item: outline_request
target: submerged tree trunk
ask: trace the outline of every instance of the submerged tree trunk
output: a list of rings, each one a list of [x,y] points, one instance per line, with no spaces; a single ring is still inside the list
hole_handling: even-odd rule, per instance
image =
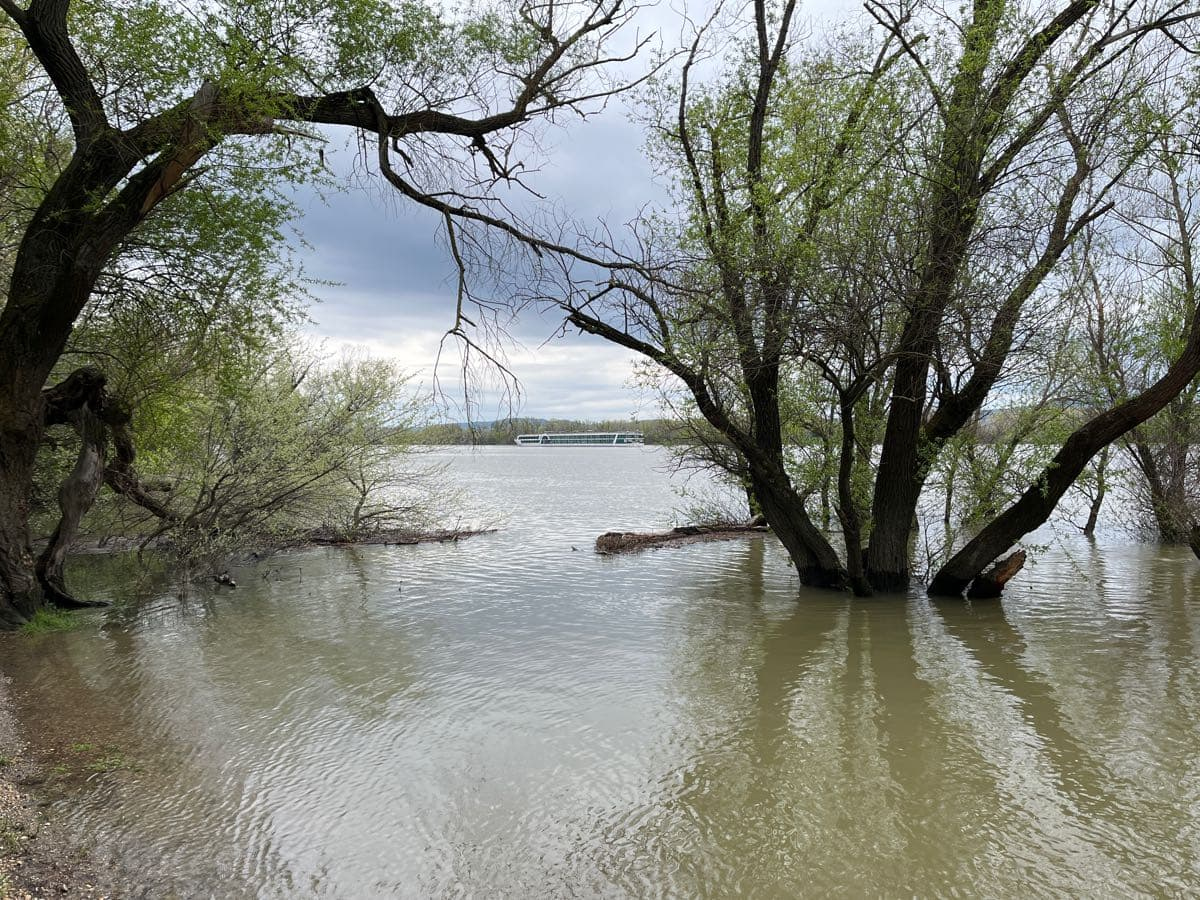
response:
[[[1090,538],[1094,536],[1099,514],[1106,497],[1107,489],[1107,465],[1111,447],[1107,446],[1101,451],[1096,470],[1097,474],[1096,490],[1091,502],[1087,521],[1083,530],[1083,535]]]
[[[1024,566],[1027,556],[1025,550],[1018,550],[1005,559],[1000,561],[987,572],[976,577],[969,587],[968,597],[972,599],[994,599],[1000,597],[1004,587]]]
[[[766,521],[784,546],[796,567],[801,583],[809,586],[842,589],[848,586],[847,574],[832,547],[813,523],[804,508],[803,500],[795,491],[781,465],[774,466],[758,461],[751,461],[751,476],[755,495],[758,499]]]
[[[908,589],[911,578],[911,529],[923,478],[918,472],[921,466],[918,450],[919,411],[905,415],[897,411],[900,407],[917,403],[913,398],[900,398],[898,389],[885,433],[883,449],[875,483],[872,508],[873,525],[866,557],[866,577],[875,589],[885,592],[900,592]]]
[[[862,542],[862,519],[853,488],[853,474],[856,451],[856,440],[854,418],[854,399],[843,394],[839,402],[842,433],[837,482],[838,497],[837,512],[842,529],[846,558],[847,579],[854,594],[861,597],[872,596],[873,590],[864,573],[864,554]]]
[[[1147,440],[1136,438],[1129,442],[1129,449],[1143,480],[1144,498],[1160,542],[1168,544],[1183,544],[1188,542],[1192,521],[1187,488],[1188,445],[1185,438],[1169,433],[1161,446],[1154,446]]]

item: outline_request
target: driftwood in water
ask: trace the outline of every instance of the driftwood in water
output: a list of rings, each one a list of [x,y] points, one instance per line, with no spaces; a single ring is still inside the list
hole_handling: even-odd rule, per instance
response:
[[[454,542],[479,535],[495,533],[497,529],[465,530],[440,530],[425,532],[405,530],[385,530],[361,536],[347,536],[341,533],[326,529],[321,529],[311,532],[297,541],[295,545],[325,545],[332,546],[355,545],[414,545],[424,543],[437,543]]]
[[[1200,523],[1192,527],[1189,536],[1189,544],[1194,554],[1200,559]]]
[[[1022,569],[1026,561],[1027,555],[1024,550],[1019,550],[995,564],[991,569],[975,578],[967,592],[968,599],[994,599],[1000,597],[1006,583]]]
[[[678,546],[697,542],[732,539],[738,537],[760,535],[770,530],[756,519],[744,524],[726,524],[707,526],[682,526],[663,532],[640,533],[634,532],[608,532],[598,537],[595,543],[595,552],[606,555],[639,551],[650,548]]]

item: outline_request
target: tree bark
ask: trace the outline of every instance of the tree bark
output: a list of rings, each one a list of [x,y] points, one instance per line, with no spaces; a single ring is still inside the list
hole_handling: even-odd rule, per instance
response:
[[[979,576],[972,582],[967,596],[972,599],[995,599],[1001,596],[1005,584],[1022,569],[1028,556],[1024,550],[1018,550],[995,565],[987,572]]]
[[[41,588],[35,576],[34,559],[28,528],[29,501],[33,480],[34,459],[40,439],[40,420],[18,416],[17,411],[0,409],[0,560],[0,628],[15,628],[28,621],[42,602]]]
[[[42,380],[29,376],[30,367],[37,366],[39,345],[26,342],[25,320],[7,306],[0,318],[0,628],[16,628],[28,620],[42,604],[42,591],[35,572],[35,560],[28,527],[36,456],[42,440],[44,425],[44,404],[41,390]],[[4,328],[5,319],[15,319],[16,328]]]
[[[1166,435],[1162,435],[1162,444],[1154,447],[1148,439],[1136,435],[1129,442],[1130,452],[1144,480],[1145,496],[1160,542],[1167,544],[1182,544],[1188,542],[1191,525],[1191,512],[1188,507],[1187,486],[1188,436],[1175,432],[1168,424]]]
[[[1106,446],[1101,451],[1096,470],[1097,476],[1096,491],[1090,504],[1088,517],[1083,530],[1083,535],[1090,538],[1094,536],[1099,514],[1105,500],[1107,491],[1107,469],[1110,447]]]
[[[45,600],[61,608],[79,608],[108,605],[103,602],[78,600],[66,588],[64,574],[65,557],[76,535],[83,516],[92,506],[104,480],[106,445],[105,425],[86,403],[69,413],[68,417],[80,438],[81,446],[74,469],[60,487],[58,497],[61,513],[61,518],[47,546],[37,561],[36,571]]]
[[[785,548],[796,567],[801,583],[807,586],[830,588],[841,590],[848,586],[847,572],[840,562],[836,553],[812,522],[804,508],[803,499],[795,491],[781,466],[773,466],[751,459],[750,464],[753,489],[760,503],[764,517]]]

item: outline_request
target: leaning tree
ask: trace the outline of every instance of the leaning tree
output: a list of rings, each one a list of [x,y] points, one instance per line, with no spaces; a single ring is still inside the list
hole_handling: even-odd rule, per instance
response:
[[[569,113],[584,114],[622,87],[620,70],[646,43],[627,29],[635,8],[617,0],[551,0],[482,5],[452,16],[425,2],[268,0],[184,4],[155,0],[71,4],[68,0],[0,0],[20,50],[34,61],[34,75],[50,84],[69,129],[69,146],[40,200],[22,225],[0,317],[0,624],[11,627],[24,621],[44,602],[45,562],[60,554],[102,482],[144,504],[154,504],[136,477],[128,410],[106,394],[104,372],[87,366],[47,385],[100,278],[122,265],[122,249],[147,219],[172,202],[173,196],[253,169],[288,177],[322,155],[318,144],[331,129],[348,129],[386,182],[407,199],[440,213],[451,228],[482,229],[542,250],[568,250],[522,229],[505,207],[504,188],[519,184],[531,126]],[[35,464],[47,425],[72,423],[84,443],[78,463],[60,492],[63,520],[38,566],[27,525]]]

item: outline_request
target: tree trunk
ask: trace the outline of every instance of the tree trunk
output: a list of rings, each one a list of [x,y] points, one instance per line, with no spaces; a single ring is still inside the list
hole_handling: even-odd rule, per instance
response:
[[[36,456],[42,440],[44,419],[40,380],[32,390],[26,364],[35,347],[23,345],[25,336],[19,333],[12,340],[12,332],[2,327],[4,316],[0,321],[0,407],[0,628],[16,628],[28,620],[42,604],[42,591],[37,579],[28,525]]]
[[[1161,478],[1159,493],[1153,498],[1156,524],[1161,542],[1169,544],[1184,544],[1188,543],[1192,521],[1187,486],[1188,476],[1187,453],[1189,449],[1186,436],[1172,433],[1169,437],[1168,442],[1162,449],[1163,465],[1159,467]]]
[[[59,267],[49,264],[50,255],[26,248],[31,242],[27,234],[10,277],[10,291],[0,316],[0,629],[14,629],[28,621],[44,601],[35,570],[35,561],[28,527],[35,463],[44,432],[44,407],[41,390],[60,348],[52,345],[52,333],[43,334],[37,315],[38,294],[33,286],[42,281],[41,294],[48,293],[45,283],[52,281]],[[48,249],[61,249],[57,243]]]
[[[1087,537],[1093,537],[1101,508],[1106,497],[1107,487],[1107,466],[1110,449],[1107,445],[1101,452],[1097,465],[1097,479],[1096,490],[1089,508],[1089,515],[1082,534]]]
[[[943,525],[949,529],[952,519],[956,479],[960,455],[956,448],[952,453],[945,477],[943,511]]]
[[[28,525],[36,459],[47,423],[69,423],[73,414],[91,399],[102,397],[104,377],[97,369],[79,369],[53,388],[42,390],[58,351],[54,341],[32,341],[25,329],[29,319],[21,315],[19,304],[11,303],[0,316],[0,514],[0,628],[15,628],[27,621],[47,599],[39,565],[32,550]],[[53,553],[44,558],[47,573],[61,586],[61,559],[56,566]],[[75,526],[68,525],[67,544],[73,536]],[[94,469],[94,462],[89,459],[84,468]],[[74,507],[77,500],[71,499],[67,505]],[[79,511],[80,517],[90,500]],[[63,603],[69,602],[64,590]]]
[[[33,463],[39,438],[36,432],[5,427],[0,432],[0,628],[9,629],[18,627],[30,618],[42,602],[41,589],[35,575],[34,558],[28,530],[29,499],[33,480]]]
[[[910,386],[915,379],[911,374],[905,380],[916,396],[905,396],[898,374],[875,482],[872,510],[873,525],[867,552],[866,577],[875,589],[885,592],[902,592],[908,589],[911,577],[911,528],[924,476],[918,450],[921,408],[924,400],[924,389],[915,390]],[[898,369],[907,362],[909,368],[918,367],[922,382],[928,367],[903,360]]]
[[[762,508],[751,484],[748,480],[744,480],[742,486],[747,504],[748,512],[748,517],[751,521],[757,517],[762,516]]]
[[[772,466],[751,460],[751,476],[754,493],[760,503],[765,519],[784,546],[797,569],[801,583],[808,586],[841,589],[848,586],[847,574],[832,547],[812,522],[804,508],[803,500],[795,491],[781,466]]]
[[[104,480],[106,439],[104,424],[86,403],[68,415],[80,438],[81,444],[75,467],[60,487],[58,494],[61,518],[47,546],[37,561],[36,570],[45,600],[61,608],[79,608],[108,605],[101,602],[80,600],[71,595],[65,586],[64,563],[66,555],[77,534],[82,517],[92,506]]]
[[[820,480],[821,526],[823,531],[828,532],[830,528],[832,507],[831,500],[832,474],[829,468],[824,466]],[[823,432],[821,436],[823,457],[827,460],[831,459],[833,455],[833,445],[828,435]]]
[[[862,540],[862,521],[853,489],[853,472],[856,450],[853,400],[843,395],[839,404],[842,432],[837,483],[838,489],[838,517],[842,528],[846,557],[847,574],[850,586],[856,596],[865,597],[873,595],[872,587],[865,576]]]
[[[1188,542],[1191,523],[1186,487],[1186,444],[1181,452],[1180,442],[1186,438],[1168,431],[1159,447],[1136,433],[1128,443],[1129,449],[1143,480],[1144,497],[1160,542],[1167,544],[1183,544]]]

